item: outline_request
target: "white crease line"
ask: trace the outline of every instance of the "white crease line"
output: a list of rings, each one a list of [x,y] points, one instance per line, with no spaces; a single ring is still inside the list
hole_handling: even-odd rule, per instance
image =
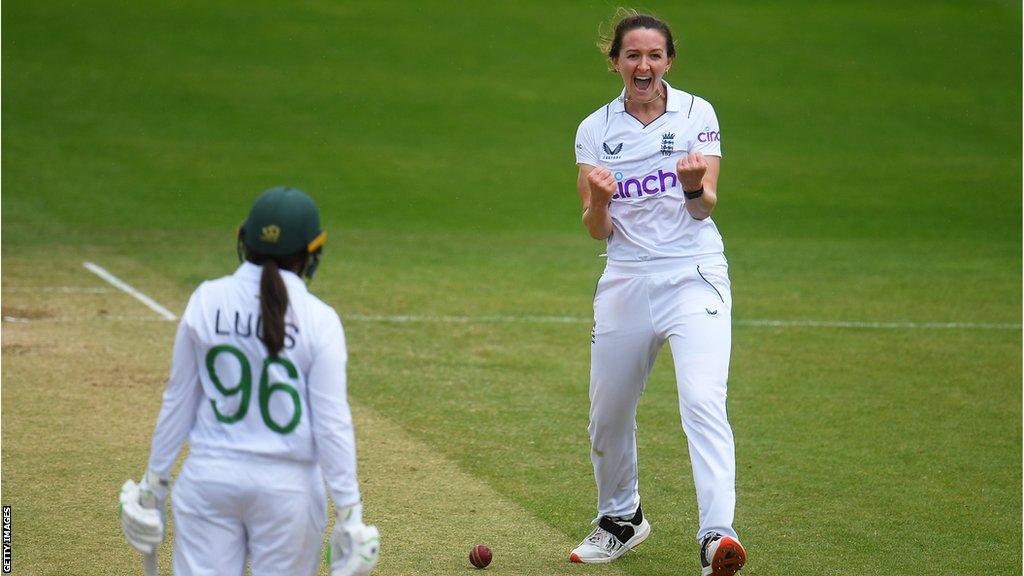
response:
[[[794,320],[787,321],[777,320],[736,320],[735,324],[744,326],[761,327],[811,327],[834,328],[900,329],[977,329],[1000,330],[1018,330],[1022,328],[1022,324],[1006,323],[941,322],[870,322],[836,321]]]
[[[830,328],[899,329],[979,329],[1018,330],[1022,328],[1022,324],[1004,323],[934,322],[866,322],[844,321],[792,320],[733,320],[734,325],[750,327],[797,327]],[[351,314],[342,317],[349,320],[371,322],[414,323],[557,323],[561,324],[570,323],[589,324],[593,322],[592,318],[565,316],[428,316],[406,315],[375,315]]]
[[[128,294],[144,304],[166,320],[171,321],[177,320],[177,316],[147,296],[121,280],[103,268],[97,265],[87,261],[83,261],[83,265],[92,272],[97,275],[112,285]]]
[[[967,329],[990,330],[1020,330],[1023,325],[1010,323],[922,322],[863,322],[841,321],[787,320],[734,320],[733,325],[751,327],[781,327],[884,329]],[[361,322],[408,323],[447,323],[451,324],[494,323],[579,324],[592,324],[591,318],[564,316],[431,316],[409,315],[374,315],[352,314],[344,316],[345,320]],[[154,318],[149,316],[98,315],[96,316],[66,316],[35,318],[25,318],[13,316],[3,316],[2,321],[12,323],[111,321],[164,321],[166,318]]]
[[[503,316],[499,315],[471,316],[429,316],[407,315],[376,315],[348,314],[342,318],[356,321],[406,323],[590,323],[593,319],[565,316]]]
[[[167,319],[150,316],[99,315],[93,316],[61,316],[30,318],[4,315],[2,321],[8,323],[65,323],[82,322],[103,321],[156,322],[165,322]]]
[[[110,288],[102,287],[55,286],[32,287],[28,286],[13,286],[15,287],[4,286],[1,291],[8,292],[43,293],[86,293],[90,294],[109,293],[115,291]]]

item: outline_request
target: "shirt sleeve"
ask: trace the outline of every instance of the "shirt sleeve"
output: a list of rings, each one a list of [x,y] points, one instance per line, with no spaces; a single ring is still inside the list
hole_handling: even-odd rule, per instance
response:
[[[594,166],[600,166],[600,151],[598,143],[599,138],[595,133],[591,117],[587,117],[578,127],[575,140],[575,146],[576,160],[577,164],[586,164]]]
[[[700,114],[697,125],[698,132],[691,148],[691,152],[700,152],[705,155],[722,157],[721,144],[721,132],[718,120],[714,109],[710,103],[702,100],[702,104]]]
[[[199,375],[199,364],[188,321],[193,305],[191,300],[179,324],[173,350],[171,371],[163,396],[161,409],[153,436],[148,467],[162,478],[168,478],[178,454],[194,425],[201,400],[204,396]]]
[[[354,426],[347,398],[347,352],[343,328],[337,314],[332,312],[321,326],[319,345],[308,376],[307,383],[314,441],[316,445],[318,458],[326,483],[336,507],[347,506],[361,502],[357,476]]]

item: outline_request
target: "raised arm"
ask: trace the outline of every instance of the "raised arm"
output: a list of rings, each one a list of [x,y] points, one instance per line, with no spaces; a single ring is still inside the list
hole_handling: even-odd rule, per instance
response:
[[[610,171],[604,167],[597,167],[580,163],[577,183],[577,188],[583,208],[582,221],[591,237],[598,240],[607,239],[612,233],[613,229],[608,207],[616,188],[616,183]]]
[[[686,209],[694,219],[701,220],[708,218],[711,214],[717,202],[717,185],[720,168],[721,158],[717,156],[705,156],[698,152],[680,158],[676,167],[677,173],[684,192]]]

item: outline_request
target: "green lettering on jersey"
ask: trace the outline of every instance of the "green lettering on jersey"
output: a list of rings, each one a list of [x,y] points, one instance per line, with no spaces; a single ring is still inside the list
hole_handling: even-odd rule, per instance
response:
[[[259,390],[259,399],[261,414],[266,425],[272,430],[281,434],[287,434],[294,430],[301,418],[301,404],[298,391],[291,385],[284,383],[278,383],[268,384],[269,376],[269,367],[274,364],[278,364],[286,369],[289,377],[293,380],[297,379],[299,373],[293,363],[283,358],[276,357],[264,359]],[[270,412],[270,398],[273,393],[279,391],[286,393],[292,398],[294,406],[294,415],[286,425],[282,426],[273,421]]]
[[[218,391],[227,398],[240,393],[242,394],[240,403],[236,412],[230,415],[225,415],[220,412],[215,401],[211,399],[210,401],[217,419],[222,423],[231,424],[240,421],[245,415],[247,411],[251,394],[251,367],[249,361],[241,351],[234,347],[226,345],[219,345],[211,348],[206,356],[206,366],[212,382]],[[231,388],[224,387],[216,371],[215,359],[222,353],[227,353],[236,357],[240,365],[240,378],[238,384]]]
[[[251,387],[252,381],[251,364],[242,351],[230,345],[219,345],[211,348],[206,355],[206,367],[214,387],[226,398],[241,394],[240,404],[234,414],[225,415],[220,411],[215,400],[209,400],[217,420],[225,424],[233,424],[242,420],[248,411],[251,395]],[[280,382],[269,383],[269,370],[272,365],[276,364],[285,368],[288,378],[294,383],[298,378],[298,371],[292,362],[283,358],[275,357],[263,359],[259,385],[258,396],[261,417],[267,427],[280,434],[289,434],[300,424],[302,412],[299,392],[293,384]],[[216,359],[221,353],[226,353],[236,358],[239,362],[240,374],[238,384],[229,388],[224,386],[216,370]],[[270,399],[273,394],[279,392],[285,393],[291,398],[294,407],[293,417],[285,424],[281,425],[274,421],[270,413]]]

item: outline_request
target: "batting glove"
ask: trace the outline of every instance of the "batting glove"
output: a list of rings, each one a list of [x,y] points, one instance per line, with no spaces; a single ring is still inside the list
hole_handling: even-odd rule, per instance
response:
[[[340,509],[331,538],[329,556],[331,576],[369,576],[379,560],[380,538],[377,526],[363,524],[361,517],[361,504]]]
[[[165,531],[164,527],[163,506],[167,493],[167,482],[148,470],[138,485],[133,480],[127,480],[121,487],[119,509],[123,531],[128,542],[135,549],[145,554],[151,554],[162,543]]]

